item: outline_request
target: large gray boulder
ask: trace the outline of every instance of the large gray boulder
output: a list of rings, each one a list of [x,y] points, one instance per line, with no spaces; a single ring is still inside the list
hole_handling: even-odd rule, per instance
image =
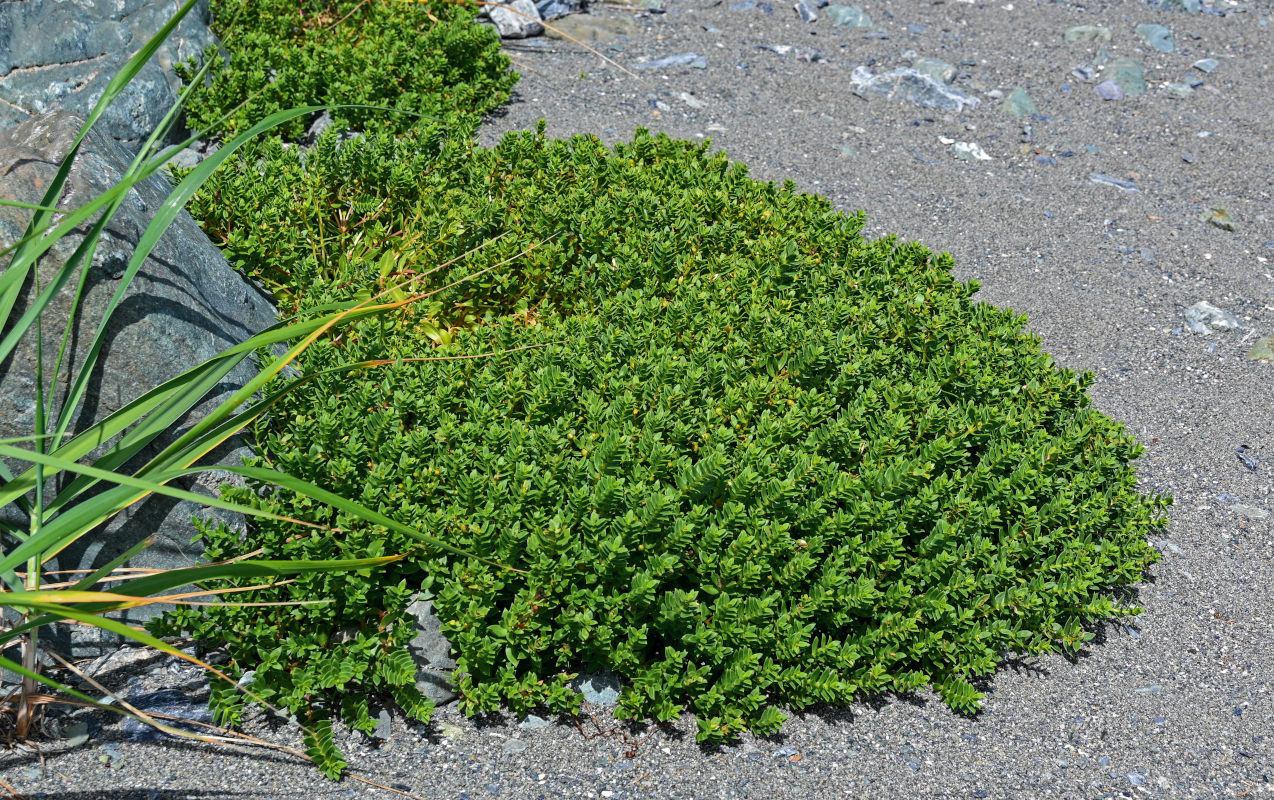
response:
[[[275,311],[261,292],[235,272],[184,210],[165,234],[130,286],[108,329],[109,337],[72,429],[81,430],[154,387],[275,323]],[[154,496],[60,554],[58,564],[63,570],[101,566],[144,537],[154,534],[156,542],[132,562],[133,566],[168,568],[193,565],[202,553],[191,518],[203,509],[195,503]],[[90,268],[69,358],[78,370],[94,332],[143,231],[172,188],[165,177],[153,176],[133,190],[106,230]],[[0,197],[30,203],[38,203],[84,120],[79,115],[63,111],[38,116],[0,134]],[[60,202],[62,208],[77,208],[118,182],[132,157],[117,141],[94,129],[85,141]],[[10,359],[0,365],[0,438],[31,435],[34,426],[35,352],[30,333]],[[54,338],[55,346],[46,350],[45,369],[51,372],[56,344],[67,322],[75,284],[74,280],[43,314],[44,332]],[[242,363],[178,428],[185,429],[244,384],[253,374],[251,361]],[[0,248],[19,240],[31,212],[0,206]],[[80,238],[73,234],[58,242],[38,264],[42,286],[72,253]],[[237,464],[247,449],[234,442],[218,451],[210,463]],[[221,473],[186,485],[204,494],[214,493]],[[75,655],[96,655],[88,644],[76,647]],[[125,618],[140,621],[155,612],[138,611]],[[11,522],[18,510],[10,505],[0,513]],[[33,297],[29,281],[21,308]],[[228,514],[219,518],[242,525]]]
[[[32,115],[59,109],[88,114],[118,70],[170,19],[181,4],[173,0],[3,0],[0,4],[0,128],[12,126]],[[209,29],[208,0],[201,0],[106,112],[99,124],[113,138],[132,143],[146,139],[176,101],[181,86],[172,66],[198,56],[217,41]]]

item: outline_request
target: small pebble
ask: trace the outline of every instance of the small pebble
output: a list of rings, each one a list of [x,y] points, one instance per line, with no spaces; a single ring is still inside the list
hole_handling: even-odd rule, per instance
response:
[[[505,742],[503,749],[504,753],[509,754],[514,754],[524,752],[528,747],[528,743],[520,739],[510,739]]]
[[[520,728],[529,730],[534,729],[540,729],[548,727],[552,724],[549,720],[534,714],[528,714],[519,724]]]
[[[1124,95],[1123,89],[1113,80],[1105,80],[1096,85],[1095,90],[1096,94],[1103,100],[1111,101],[1123,99]]]
[[[1101,184],[1115,187],[1127,192],[1138,192],[1139,190],[1134,181],[1122,179],[1099,173],[1092,173],[1090,176],[1090,181]]]
[[[1223,230],[1230,232],[1236,231],[1237,227],[1232,218],[1224,208],[1217,206],[1213,206],[1202,215],[1201,220]]]

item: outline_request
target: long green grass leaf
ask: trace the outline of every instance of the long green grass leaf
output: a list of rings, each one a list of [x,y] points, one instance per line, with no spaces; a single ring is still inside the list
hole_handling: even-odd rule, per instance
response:
[[[321,109],[317,107],[304,107],[277,112],[246,131],[205,159],[172,190],[149,223],[139,240],[121,277],[114,295],[106,306],[97,330],[92,339],[80,370],[75,379],[57,426],[57,437],[61,437],[69,424],[92,375],[94,367],[106,342],[107,327],[114,311],[122,301],[130,285],[167,229],[182,211],[189,200],[222,162],[247,142],[261,133],[295,118]],[[164,162],[157,158],[152,163],[153,169],[158,169]]]

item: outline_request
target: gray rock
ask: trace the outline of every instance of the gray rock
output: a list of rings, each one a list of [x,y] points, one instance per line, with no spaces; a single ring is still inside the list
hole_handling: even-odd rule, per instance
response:
[[[1238,445],[1235,449],[1236,458],[1248,469],[1253,472],[1257,471],[1259,467],[1259,463],[1257,459],[1247,454],[1248,447],[1244,445]]]
[[[107,342],[71,432],[81,431],[159,384],[241,342],[274,323],[276,313],[262,294],[233,270],[188,214],[183,211],[168,229],[128,289],[107,330]],[[89,569],[105,563],[151,534],[155,543],[129,563],[135,567],[166,569],[197,564],[202,553],[191,518],[197,514],[242,527],[242,518],[190,502],[153,497],[114,518],[104,529],[75,543],[58,554],[58,569]],[[74,334],[86,349],[141,234],[172,188],[163,176],[155,175],[134,189],[106,229],[89,272]],[[84,120],[77,114],[61,111],[35,117],[0,133],[0,196],[24,202],[38,202]],[[86,138],[62,199],[63,207],[78,207],[117,183],[132,158],[121,144],[95,128]],[[30,335],[18,347],[0,380],[0,438],[30,435],[35,421],[35,347]],[[230,374],[176,429],[130,462],[135,468],[238,389],[255,373],[246,361]],[[41,285],[70,257],[86,227],[59,241],[40,261]],[[76,286],[73,280],[43,313],[44,331],[64,330]],[[0,207],[0,248],[20,239],[30,212]],[[74,648],[69,641],[54,644],[78,657],[98,655],[97,645],[113,651],[118,643],[114,636],[99,640],[78,638],[97,634],[77,628]],[[223,471],[173,483],[207,495],[215,494],[220,483],[234,478]],[[206,463],[236,464],[250,451],[234,440],[211,455]],[[138,623],[156,614],[157,607],[122,612],[119,618]],[[16,507],[0,510],[7,519],[25,528]],[[46,373],[52,371],[56,348],[45,349]],[[77,350],[70,361],[77,372],[85,354]]]
[[[209,723],[213,720],[205,702],[193,701],[183,692],[173,689],[166,689],[126,698],[131,705],[148,714],[163,714],[197,722]],[[129,718],[124,718],[120,724],[120,730],[126,740],[134,742],[149,742],[158,741],[169,736],[148,724]],[[158,720],[162,723],[171,727],[201,732],[206,732],[197,726],[191,726],[168,720]]]
[[[519,728],[530,730],[546,728],[552,724],[550,720],[540,716],[532,714],[528,714],[519,724]]]
[[[381,709],[378,715],[375,727],[371,732],[371,736],[376,739],[383,741],[390,740],[392,733],[392,718],[390,714],[387,710]]]
[[[954,87],[949,87],[930,76],[910,68],[900,68],[874,76],[867,67],[860,65],[852,71],[851,80],[855,85],[855,93],[863,97],[872,95],[901,100],[925,107],[947,111],[962,112],[967,108],[974,109],[981,103],[978,99]]]
[[[683,91],[678,94],[678,98],[688,106],[693,109],[700,110],[706,108],[707,104],[695,97],[690,93]]]
[[[1138,24],[1136,30],[1146,44],[1159,52],[1172,53],[1176,50],[1173,35],[1167,27],[1157,24]]]
[[[89,740],[91,735],[89,725],[87,721],[81,721],[68,726],[63,732],[65,739],[65,746],[73,748],[83,745]]]
[[[690,51],[684,54],[672,55],[652,61],[633,63],[631,67],[642,69],[659,69],[686,66],[701,69],[706,68],[706,58]]]
[[[585,0],[539,0],[535,4],[542,20],[550,21],[571,15],[580,13],[585,10]]]
[[[306,133],[306,141],[311,144],[315,143],[333,125],[333,121],[329,111],[325,110],[317,116],[311,124]]]
[[[936,58],[922,57],[912,61],[911,68],[945,84],[950,84],[954,81],[957,71],[954,65]]]
[[[872,27],[872,20],[866,13],[857,7],[837,5],[829,5],[825,12],[834,25],[844,27],[867,28]]]
[[[818,16],[814,3],[807,0],[799,0],[793,7],[803,22],[808,23],[817,22]]]
[[[1210,334],[1214,328],[1229,329],[1237,329],[1241,326],[1232,312],[1221,309],[1205,301],[1201,301],[1190,307],[1184,313],[1184,317],[1189,329],[1195,333],[1205,335]]]
[[[1170,96],[1179,99],[1185,99],[1191,96],[1195,90],[1187,84],[1179,83],[1169,83],[1163,84],[1163,90]]]
[[[0,3],[0,128],[9,127],[33,115],[61,109],[88,114],[120,67],[170,19],[176,5],[168,0],[118,0],[114,2],[58,2],[54,0],[19,0]],[[112,138],[133,143],[145,139],[175,103],[181,84],[171,66],[201,56],[206,47],[217,44],[209,29],[208,0],[201,0],[101,118],[99,124]]]
[[[528,0],[509,0],[498,7],[488,7],[488,17],[494,25],[501,38],[510,39],[520,39],[541,35],[545,30],[535,4]]]
[[[1091,65],[1084,65],[1072,70],[1071,74],[1077,78],[1085,82],[1091,82],[1095,80],[1097,76],[1096,69]]]
[[[1263,520],[1269,518],[1272,514],[1267,510],[1253,506],[1242,504],[1235,504],[1229,507],[1232,512],[1247,519],[1257,521]]]
[[[138,646],[125,646],[97,658],[80,669],[85,675],[100,682],[109,681],[118,676],[112,673],[136,674],[147,664],[153,665],[163,659],[163,653],[150,648]]]
[[[1197,61],[1192,65],[1194,68],[1207,73],[1213,72],[1219,65],[1219,60],[1212,58],[1205,58]]]
[[[1090,181],[1095,183],[1112,186],[1128,192],[1139,192],[1140,190],[1133,181],[1119,178],[1099,173],[1092,173],[1090,176]]]
[[[1202,10],[1202,4],[1201,0],[1145,0],[1148,5],[1166,11],[1180,11],[1193,14],[1198,13]]]
[[[1098,42],[1102,43],[1109,42],[1113,36],[1110,29],[1102,26],[1088,25],[1078,25],[1066,29],[1063,36],[1065,42]]]
[[[528,743],[520,739],[510,739],[505,742],[502,749],[505,754],[515,754],[523,752],[528,749]]]
[[[637,29],[636,23],[626,17],[603,17],[586,14],[576,14],[552,22],[552,26],[546,30],[546,37],[562,39],[568,38],[587,43],[593,43],[611,40],[619,36],[632,35]]]
[[[434,613],[432,600],[417,595],[405,610],[416,619],[415,635],[407,646],[417,666],[416,685],[423,694],[436,703],[441,704],[454,700],[457,696],[451,681],[451,676],[457,665],[451,654],[451,643],[441,631],[441,622]]]
[[[1105,80],[1095,86],[1094,90],[1099,97],[1104,100],[1110,101],[1124,99],[1124,94],[1123,89],[1113,80]]]
[[[202,161],[203,155],[197,147],[192,146],[183,149],[175,153],[166,163],[166,168],[171,169],[192,169]]]
[[[585,701],[595,705],[611,707],[617,704],[622,686],[619,675],[612,672],[602,672],[600,673],[587,673],[579,675],[568,684],[572,689],[583,694]]]
[[[950,149],[955,158],[959,160],[970,162],[992,160],[992,157],[985,152],[977,143],[971,142],[957,142],[952,144]]]

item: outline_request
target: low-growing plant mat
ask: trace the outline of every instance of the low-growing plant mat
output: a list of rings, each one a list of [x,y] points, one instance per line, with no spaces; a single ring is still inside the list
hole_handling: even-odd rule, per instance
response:
[[[273,113],[298,106],[338,104],[329,115],[336,126],[402,132],[426,120],[464,128],[504,103],[517,79],[492,29],[472,23],[476,8],[454,3],[408,2],[401,0],[212,0],[213,31],[224,41],[224,49],[211,47],[204,57],[219,60],[185,107],[188,125],[215,137],[232,136]],[[278,132],[293,141],[303,135],[313,118],[305,117],[281,127]],[[189,81],[195,69],[188,64],[178,70]]]
[[[1146,541],[1166,500],[1140,495],[1129,463],[1141,449],[1120,425],[1089,407],[1086,378],[1056,367],[1015,313],[972,301],[977,285],[954,280],[951,257],[887,238],[869,242],[859,235],[863,217],[842,215],[819,198],[750,179],[745,168],[699,146],[641,133],[611,153],[590,136],[554,142],[539,134],[510,135],[493,151],[366,140],[306,153],[279,148],[247,156],[203,193],[226,205],[209,226],[248,273],[276,276],[279,293],[301,306],[377,290],[385,275],[421,271],[408,291],[445,288],[434,313],[360,326],[303,363],[320,377],[285,401],[258,439],[262,460],[494,561],[491,565],[430,551],[379,576],[323,575],[257,594],[263,602],[326,596],[334,602],[300,613],[293,607],[178,611],[159,629],[226,644],[235,670],[254,670],[253,691],[302,715],[336,707],[347,724],[371,730],[366,691],[389,691],[412,716],[428,719],[403,644],[415,631],[404,609],[416,590],[428,591],[457,656],[461,703],[469,711],[575,711],[581,697],[567,686],[578,671],[613,671],[623,678],[622,716],[667,721],[691,709],[702,743],[722,742],[745,730],[775,734],[788,707],[848,703],[858,694],[934,687],[955,710],[974,713],[982,696],[969,681],[992,672],[1004,652],[1074,651],[1091,636],[1084,624],[1136,609],[1110,596],[1158,558]],[[271,558],[334,558],[400,552],[413,542],[280,493],[263,501],[274,511],[339,527],[331,537],[262,522],[246,537],[231,529],[207,532],[207,557],[217,560],[260,548]],[[342,363],[402,358],[368,382],[333,372]],[[214,705],[225,719],[238,719],[242,698],[218,689]],[[361,258],[337,257],[353,240],[366,250]],[[429,252],[450,270],[423,272]],[[356,223],[330,219],[348,203]],[[258,500],[248,488],[229,492],[242,503]],[[337,225],[331,244],[313,234]]]
[[[629,140],[639,124],[691,139],[703,134],[762,179],[791,179],[848,211],[867,209],[867,238],[890,232],[954,254],[957,278],[979,280],[977,299],[1029,314],[1028,327],[1060,366],[1093,371],[1092,406],[1122,422],[1148,450],[1136,465],[1143,489],[1174,495],[1170,527],[1150,540],[1163,555],[1130,599],[1146,611],[1127,624],[1100,625],[1074,661],[1057,654],[1014,659],[976,686],[987,695],[977,716],[952,713],[932,691],[861,696],[846,706],[817,706],[792,714],[774,738],[742,733],[736,745],[697,745],[693,713],[657,728],[631,759],[616,738],[583,739],[570,721],[547,714],[548,728],[526,729],[508,712],[469,718],[455,705],[436,709],[429,725],[411,725],[395,715],[391,739],[380,746],[345,744],[352,767],[425,797],[552,797],[612,792],[614,797],[1071,797],[1163,796],[1225,798],[1258,793],[1274,755],[1269,737],[1274,669],[1269,521],[1242,516],[1236,505],[1268,510],[1269,460],[1249,471],[1232,452],[1243,443],[1257,456],[1272,454],[1268,365],[1244,360],[1253,341],[1270,333],[1267,205],[1262,142],[1271,140],[1264,84],[1254,75],[1266,52],[1261,6],[1229,16],[1169,14],[1132,1],[1094,7],[1022,4],[864,5],[888,40],[783,18],[719,7],[690,13],[672,1],[669,14],[642,19],[642,32],[622,44],[632,59],[694,51],[710,57],[707,70],[676,70],[642,85],[608,71],[595,56],[560,51],[533,56],[515,102],[484,133],[488,144],[548,116],[550,136],[596,132],[609,144]],[[108,728],[77,752],[49,759],[43,778],[23,777],[39,759],[13,754],[0,777],[24,792],[158,792],[256,797],[341,797],[364,788],[328,782],[307,765],[288,767],[270,757],[167,745],[122,744],[119,770],[99,763]],[[1033,142],[1022,142],[1023,121],[1002,115],[991,100],[962,117],[851,95],[851,66],[875,58],[874,71],[906,65],[905,49],[980,65],[960,68],[989,86],[1026,86],[1049,121],[1031,120]],[[1109,51],[1144,59],[1153,81],[1148,96],[1124,102],[1103,102],[1068,71],[1092,58],[1098,46],[1062,42],[1062,31],[1079,24],[1106,24],[1117,36]],[[1202,299],[1235,312],[1242,329],[1203,336],[1183,331],[1182,311]],[[1215,55],[1224,65],[1187,101],[1156,88],[1187,77],[1194,59]],[[1154,54],[1137,44],[1134,21],[1170,25],[1184,54]],[[953,161],[939,137],[980,143],[994,159],[976,164]],[[820,47],[829,65],[755,49],[760,43]],[[1232,234],[1197,220],[1213,204],[1224,205],[1240,224]],[[1089,183],[1091,172],[1138,177],[1139,194]],[[678,101],[683,90],[709,105],[698,111]],[[1054,155],[1055,165],[1038,164],[1024,146]],[[646,95],[655,94],[670,110],[651,108]]]

